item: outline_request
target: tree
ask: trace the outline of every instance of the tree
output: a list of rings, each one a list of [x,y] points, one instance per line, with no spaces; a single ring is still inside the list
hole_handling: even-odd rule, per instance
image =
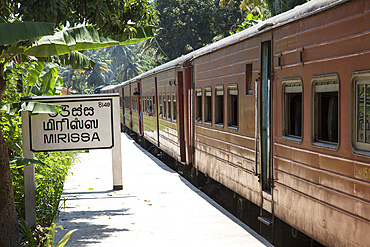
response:
[[[163,51],[169,60],[180,56],[202,47],[212,42],[215,37],[220,34],[227,36],[232,25],[234,25],[241,16],[237,6],[227,9],[219,8],[217,0],[180,0],[176,1],[166,0],[156,0],[155,2],[159,20],[159,31],[156,38]]]
[[[266,0],[267,3],[272,15],[274,16],[289,10],[293,8],[298,5],[300,5],[304,3],[310,1],[308,0]]]
[[[116,81],[125,81],[130,79],[138,75],[142,72],[141,60],[139,57],[138,51],[136,46],[118,46],[113,49],[111,54],[115,67],[115,74],[113,79]]]
[[[97,43],[88,43],[76,42],[79,48],[72,45],[71,40],[66,40],[67,49],[61,51],[57,49],[57,43],[50,42],[46,39],[31,46],[36,37],[53,34],[54,27],[61,27],[69,24],[73,26],[79,23],[93,24],[96,26],[84,28],[86,32],[82,37],[86,37],[90,34],[92,29],[99,30],[103,30],[117,36],[105,41],[122,40],[126,40],[131,38],[139,26],[145,26],[154,22],[154,12],[148,0],[103,1],[105,0],[92,1],[42,0],[38,1],[28,0],[21,1],[5,0],[1,0],[0,11],[0,99],[5,94],[7,82],[4,73],[6,63],[15,58],[17,54],[34,55],[37,57],[48,57],[51,55],[62,55],[68,53],[72,50],[82,50]],[[17,219],[15,211],[11,175],[9,167],[8,148],[4,140],[2,133],[0,132],[0,246],[19,246],[18,228]],[[67,37],[77,37],[69,35],[68,31],[61,33],[60,40]],[[47,21],[55,23],[55,26],[50,23],[46,24],[38,23],[25,23],[24,21],[34,22],[39,21],[43,22]],[[100,42],[107,46],[118,44],[108,43]],[[134,25],[128,25],[129,21],[134,23]],[[47,47],[54,47],[54,52],[50,49]],[[28,58],[25,56],[19,56],[23,59]],[[32,33],[28,27],[32,27]],[[15,23],[9,22],[19,22],[19,25]],[[47,51],[51,53],[43,53]],[[42,49],[37,49],[42,46]]]
[[[239,7],[240,11],[244,17],[242,20],[239,20],[239,23],[235,23],[235,24],[230,31],[230,34],[234,34],[234,33],[242,31],[256,24],[269,18],[270,16],[270,12],[265,1],[263,0],[241,0]],[[226,5],[226,1],[225,0],[221,0],[220,3],[220,7],[225,9]],[[234,0],[230,0],[228,4],[229,5],[235,5]]]

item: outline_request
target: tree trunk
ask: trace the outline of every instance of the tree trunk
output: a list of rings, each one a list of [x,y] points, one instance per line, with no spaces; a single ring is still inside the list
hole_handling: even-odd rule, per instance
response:
[[[0,246],[13,247],[19,247],[19,236],[18,223],[15,205],[14,200],[14,195],[12,182],[12,178],[10,170],[8,151],[8,147],[4,139],[1,130],[0,133]],[[0,64],[0,100],[6,89],[6,82],[3,77],[3,64]]]

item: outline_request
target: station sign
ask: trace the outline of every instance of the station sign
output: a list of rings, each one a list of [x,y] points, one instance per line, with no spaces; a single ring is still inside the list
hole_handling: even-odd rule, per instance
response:
[[[36,97],[29,99],[37,102],[54,104],[61,106],[62,110],[60,113],[50,114],[29,114],[30,147],[32,152],[49,151],[74,150],[91,149],[112,148],[114,145],[113,120],[113,105],[112,96],[107,95],[101,96],[90,96],[82,97],[79,94],[78,98],[65,96],[49,97],[40,100]]]

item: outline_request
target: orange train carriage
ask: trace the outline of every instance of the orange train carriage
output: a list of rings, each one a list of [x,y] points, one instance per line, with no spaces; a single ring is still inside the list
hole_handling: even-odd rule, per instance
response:
[[[234,193],[231,198],[240,218],[248,217],[250,222],[259,222],[259,232],[275,243],[279,242],[287,245],[279,235],[280,221],[290,225],[294,237],[298,231],[327,246],[368,246],[367,231],[370,226],[370,18],[370,1],[319,0],[309,2],[245,30],[160,66],[114,88],[124,99],[124,126],[173,158],[179,166],[191,171],[192,182],[196,182],[197,175],[204,175],[210,180],[215,181]],[[257,208],[257,214],[249,213],[253,208]]]

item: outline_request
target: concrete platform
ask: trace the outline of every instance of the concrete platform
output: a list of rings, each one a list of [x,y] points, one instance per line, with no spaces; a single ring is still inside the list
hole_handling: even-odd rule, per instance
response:
[[[80,155],[81,162],[74,165],[66,181],[62,198],[65,206],[61,211],[56,223],[64,228],[56,233],[55,242],[59,241],[69,230],[76,229],[66,246],[163,246],[210,246],[214,247],[237,246],[247,246],[251,247],[273,246],[232,215],[226,211],[198,189],[140,147],[132,140],[122,133],[123,180],[123,190],[113,191],[111,159],[111,150],[94,150]]]

